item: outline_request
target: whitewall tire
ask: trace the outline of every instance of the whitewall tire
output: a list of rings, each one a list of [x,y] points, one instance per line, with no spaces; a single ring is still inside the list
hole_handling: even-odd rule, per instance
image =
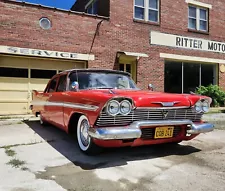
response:
[[[95,144],[90,136],[89,137],[88,130],[90,126],[88,119],[85,115],[81,115],[78,121],[77,126],[77,139],[78,145],[81,151],[82,151],[87,154],[96,154],[100,152],[100,148],[96,145]]]

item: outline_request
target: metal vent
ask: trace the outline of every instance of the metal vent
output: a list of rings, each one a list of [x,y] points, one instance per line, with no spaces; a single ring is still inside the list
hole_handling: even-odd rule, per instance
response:
[[[51,22],[48,18],[44,17],[39,20],[39,24],[41,28],[46,30],[51,28]]]

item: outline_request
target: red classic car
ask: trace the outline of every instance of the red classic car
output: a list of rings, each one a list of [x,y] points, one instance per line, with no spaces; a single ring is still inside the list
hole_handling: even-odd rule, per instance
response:
[[[68,133],[76,135],[79,147],[84,153],[91,154],[98,152],[101,147],[111,147],[134,146],[147,145],[165,143],[178,143],[184,140],[188,140],[192,139],[201,133],[209,132],[213,130],[214,126],[201,120],[203,114],[209,110],[211,98],[203,96],[191,94],[172,94],[150,91],[139,90],[128,73],[110,70],[97,70],[85,69],[83,70],[71,70],[62,72],[54,76],[49,82],[43,94],[33,90],[33,99],[31,107],[34,114],[40,117],[40,124],[50,123],[62,129]]]

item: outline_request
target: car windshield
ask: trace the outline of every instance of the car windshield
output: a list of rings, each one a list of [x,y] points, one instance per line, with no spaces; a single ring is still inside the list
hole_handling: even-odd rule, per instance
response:
[[[69,78],[70,78],[69,90],[73,90],[75,86],[73,85],[75,84],[79,84],[79,89],[137,89],[137,88],[135,84],[131,78],[129,76],[117,73],[113,73],[93,72],[85,71],[83,72],[79,71],[77,72],[73,72],[71,73]]]

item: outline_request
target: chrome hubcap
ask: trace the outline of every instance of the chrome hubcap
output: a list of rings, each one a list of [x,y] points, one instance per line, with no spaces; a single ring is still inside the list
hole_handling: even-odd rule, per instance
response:
[[[88,134],[89,125],[87,120],[83,120],[81,124],[80,133],[81,140],[84,146],[88,146],[90,142],[90,138]]]

